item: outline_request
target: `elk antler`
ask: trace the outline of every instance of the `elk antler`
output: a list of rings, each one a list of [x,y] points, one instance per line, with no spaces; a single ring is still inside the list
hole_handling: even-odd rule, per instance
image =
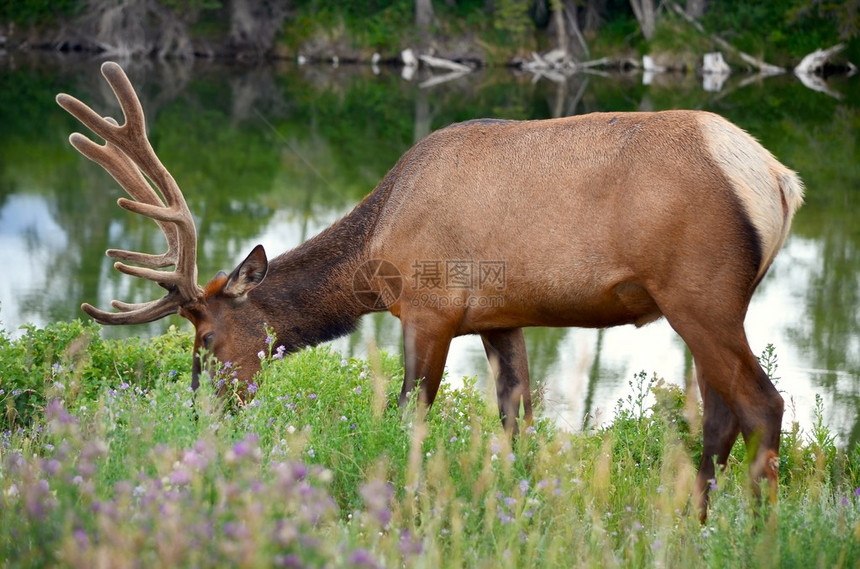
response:
[[[101,324],[133,324],[150,322],[176,312],[182,306],[202,298],[203,291],[197,283],[196,250],[196,227],[182,193],[174,179],[157,157],[146,136],[144,112],[132,85],[120,66],[112,62],[104,62],[101,72],[115,93],[125,117],[125,124],[120,125],[112,118],[100,116],[84,103],[67,94],[58,94],[56,98],[58,104],[105,141],[103,146],[76,132],[69,136],[70,143],[82,154],[102,166],[126,191],[133,199],[119,198],[117,202],[120,207],[152,219],[159,225],[167,240],[168,250],[160,255],[113,249],[105,251],[108,257],[143,265],[139,267],[117,262],[113,266],[123,273],[154,281],[168,290],[168,294],[158,300],[135,304],[113,300],[110,304],[120,312],[106,312],[84,302],[82,309]],[[155,270],[174,265],[174,271]],[[162,193],[157,193],[148,180]]]

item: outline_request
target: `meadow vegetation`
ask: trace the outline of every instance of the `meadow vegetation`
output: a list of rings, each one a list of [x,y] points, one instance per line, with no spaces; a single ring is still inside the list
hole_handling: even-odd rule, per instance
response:
[[[190,334],[175,330],[149,341],[101,339],[97,325],[74,322],[27,329],[19,339],[0,333],[0,566],[9,567],[218,567],[752,567],[856,567],[860,561],[860,448],[841,448],[821,420],[822,408],[808,432],[795,426],[783,435],[779,505],[755,508],[747,487],[743,444],[736,445],[728,470],[713,480],[711,517],[702,526],[689,502],[701,449],[695,402],[688,402],[681,390],[643,372],[630,380],[628,396],[617,404],[611,424],[584,432],[564,433],[544,419],[525,429],[512,444],[502,432],[495,405],[476,381],[466,380],[461,388],[445,385],[426,418],[413,406],[403,411],[395,405],[402,371],[398,358],[378,353],[367,360],[347,359],[324,346],[284,357],[273,337],[257,382],[243,390],[232,388],[232,368],[222,366],[212,384],[190,392]],[[773,351],[763,354],[764,365],[774,374],[776,361]],[[228,396],[214,395],[223,380]]]

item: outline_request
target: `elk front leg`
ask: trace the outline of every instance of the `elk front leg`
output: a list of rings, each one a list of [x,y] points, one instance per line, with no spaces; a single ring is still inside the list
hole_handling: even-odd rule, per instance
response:
[[[419,403],[428,407],[432,405],[441,383],[448,351],[453,334],[453,325],[440,319],[428,318],[410,320],[402,319],[405,373],[404,380],[398,403],[402,407],[407,403],[410,394],[414,389],[417,381],[420,381]]]
[[[507,330],[495,330],[481,333],[484,348],[496,381],[498,402],[500,417],[504,428],[507,433],[514,435],[518,432],[517,419],[522,405],[524,422],[528,424],[532,422],[532,411],[528,362],[523,330],[518,328]]]

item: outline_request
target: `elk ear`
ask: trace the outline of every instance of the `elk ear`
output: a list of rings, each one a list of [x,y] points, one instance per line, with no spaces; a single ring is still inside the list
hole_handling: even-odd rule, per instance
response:
[[[233,271],[229,276],[223,289],[223,293],[233,298],[244,296],[263,281],[267,273],[268,266],[268,262],[265,251],[262,245],[257,245],[246,258]]]

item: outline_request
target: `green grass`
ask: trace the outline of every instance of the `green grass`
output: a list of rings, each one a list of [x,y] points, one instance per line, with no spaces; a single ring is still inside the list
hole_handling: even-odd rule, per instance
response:
[[[631,379],[629,395],[618,404],[612,425],[586,433],[563,433],[541,420],[510,444],[501,430],[496,410],[473,381],[456,390],[445,386],[424,421],[414,407],[402,411],[395,406],[402,371],[397,359],[382,354],[368,361],[344,358],[326,348],[309,349],[280,360],[275,349],[266,357],[254,399],[243,406],[238,393],[219,399],[208,384],[195,394],[188,389],[189,335],[175,331],[148,342],[101,340],[96,326],[75,323],[28,329],[20,340],[0,335],[0,487],[0,565],[11,567],[69,566],[404,567],[685,567],[858,566],[860,551],[860,450],[839,448],[820,419],[807,434],[796,427],[782,437],[780,504],[755,511],[747,488],[743,445],[736,445],[728,470],[717,477],[710,519],[701,526],[689,502],[700,448],[697,420],[681,391],[643,373]],[[217,379],[231,379],[228,368]]]

